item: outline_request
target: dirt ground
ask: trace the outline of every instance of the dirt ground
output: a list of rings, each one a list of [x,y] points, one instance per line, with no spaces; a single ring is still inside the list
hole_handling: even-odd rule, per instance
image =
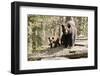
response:
[[[89,40],[84,39],[80,40],[82,39],[78,39],[77,41],[76,39],[75,46],[71,48],[65,48],[62,46],[54,48],[49,48],[49,46],[46,50],[39,52],[33,52],[33,53],[28,55],[28,59],[29,61],[40,60],[55,60],[68,59],[72,59],[87,58],[88,56],[88,43],[87,45],[88,41]]]

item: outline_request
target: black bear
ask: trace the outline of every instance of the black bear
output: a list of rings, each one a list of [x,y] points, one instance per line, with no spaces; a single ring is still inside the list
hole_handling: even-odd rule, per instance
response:
[[[55,47],[60,46],[59,38],[57,36],[57,38],[53,36],[54,37],[50,37],[48,38],[49,40],[49,44],[51,48]]]
[[[68,47],[72,48],[70,47],[74,46],[75,41],[77,33],[77,29],[76,29],[74,21],[71,20],[69,21],[64,25],[62,25],[62,31],[63,33],[61,39],[61,44],[65,46],[67,48]]]

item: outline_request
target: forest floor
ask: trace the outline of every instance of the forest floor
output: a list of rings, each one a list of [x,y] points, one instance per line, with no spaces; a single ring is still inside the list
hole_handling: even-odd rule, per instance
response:
[[[72,59],[87,58],[88,56],[88,40],[87,39],[83,39],[79,38],[81,39],[77,39],[75,43],[75,46],[69,49],[70,48],[65,48],[62,46],[54,48],[47,48],[46,50],[37,52],[33,52],[33,53],[28,55],[28,59],[29,61],[40,60],[55,60],[68,59]]]

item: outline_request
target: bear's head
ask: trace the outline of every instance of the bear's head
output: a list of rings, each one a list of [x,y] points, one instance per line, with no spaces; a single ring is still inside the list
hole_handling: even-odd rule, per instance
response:
[[[62,25],[62,30],[63,34],[68,34],[72,33],[72,25],[70,23],[66,23],[68,24]]]

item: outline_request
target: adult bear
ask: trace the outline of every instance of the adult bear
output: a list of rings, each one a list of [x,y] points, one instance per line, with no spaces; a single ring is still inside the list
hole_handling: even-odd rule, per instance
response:
[[[72,20],[68,21],[65,25],[62,25],[62,32],[63,32],[61,40],[61,44],[65,46],[67,49],[67,47],[72,48],[70,47],[74,46],[76,37],[77,35],[77,30],[75,26],[75,22]]]

